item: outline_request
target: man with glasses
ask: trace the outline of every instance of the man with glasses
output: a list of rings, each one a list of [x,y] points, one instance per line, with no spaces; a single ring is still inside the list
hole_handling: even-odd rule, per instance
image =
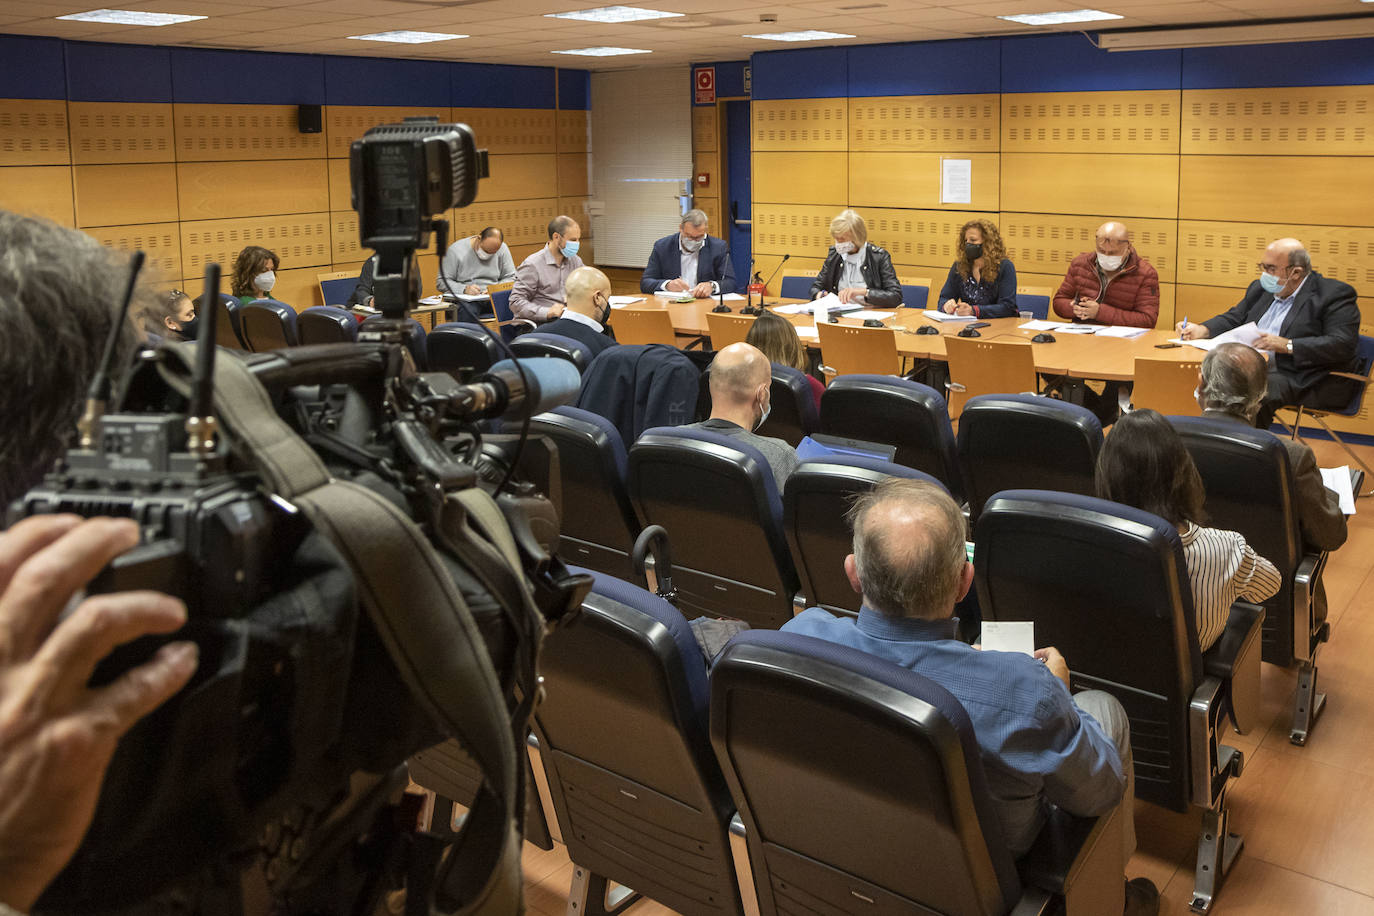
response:
[[[1200,339],[1215,336],[1253,322],[1260,333],[1251,344],[1269,358],[1268,388],[1254,423],[1258,428],[1269,428],[1277,408],[1300,403],[1318,409],[1339,408],[1350,400],[1352,382],[1329,374],[1335,371],[1354,371],[1360,321],[1355,290],[1348,284],[1325,277],[1313,270],[1309,254],[1301,242],[1290,237],[1271,242],[1258,266],[1261,275],[1251,283],[1241,301],[1229,311],[1201,323],[1178,322],[1176,329],[1182,339]]]
[[[678,292],[700,298],[733,293],[737,285],[728,247],[723,240],[708,235],[708,216],[700,209],[691,209],[680,220],[680,231],[655,242],[641,281],[641,291],[645,293],[660,291]]]

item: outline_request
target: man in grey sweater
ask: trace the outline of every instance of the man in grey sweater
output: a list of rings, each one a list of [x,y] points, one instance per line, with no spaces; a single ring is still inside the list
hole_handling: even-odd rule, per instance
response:
[[[690,427],[708,430],[741,440],[757,449],[769,463],[780,494],[787,479],[800,462],[795,449],[782,439],[757,435],[753,431],[761,425],[771,409],[771,363],[761,351],[747,343],[740,342],[728,346],[718,352],[710,367],[711,417]]]
[[[455,294],[478,295],[485,293],[488,285],[513,281],[516,274],[512,256],[505,242],[502,230],[496,227],[486,227],[480,234],[455,241],[443,256],[436,285],[438,290]]]

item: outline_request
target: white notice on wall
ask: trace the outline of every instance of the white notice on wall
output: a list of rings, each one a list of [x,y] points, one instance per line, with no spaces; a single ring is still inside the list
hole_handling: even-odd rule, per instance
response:
[[[947,158],[941,160],[941,203],[972,204],[971,175],[971,160]]]

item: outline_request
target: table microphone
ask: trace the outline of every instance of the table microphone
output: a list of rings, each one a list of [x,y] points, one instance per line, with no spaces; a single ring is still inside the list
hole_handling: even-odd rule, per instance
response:
[[[778,273],[783,265],[790,259],[790,253],[783,255],[782,259],[763,286],[766,291],[766,287]],[[759,306],[760,310],[765,305],[764,298],[765,293],[761,292]]]

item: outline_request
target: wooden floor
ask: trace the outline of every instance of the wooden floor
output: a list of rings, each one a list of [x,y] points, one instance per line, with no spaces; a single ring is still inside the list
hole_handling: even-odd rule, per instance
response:
[[[1319,655],[1319,688],[1328,692],[1327,708],[1302,749],[1288,743],[1288,728],[1295,673],[1263,664],[1264,711],[1261,726],[1245,736],[1228,735],[1226,742],[1245,752],[1245,769],[1231,792],[1231,830],[1243,834],[1246,843],[1212,910],[1219,916],[1374,916],[1374,498],[1359,500],[1359,513],[1350,520],[1350,540],[1330,558],[1325,575],[1333,633]],[[1189,913],[1199,816],[1176,814],[1139,801],[1136,808],[1138,851],[1127,867],[1127,875],[1150,877],[1162,891],[1161,913],[1176,916]],[[561,845],[548,853],[527,843],[524,861],[528,910],[540,916],[564,916],[573,867]],[[1321,466],[1346,465],[1346,456],[1332,442],[1310,440]],[[660,916],[674,912],[646,899],[626,911],[628,916]],[[1374,448],[1358,448],[1366,462],[1374,462]]]

